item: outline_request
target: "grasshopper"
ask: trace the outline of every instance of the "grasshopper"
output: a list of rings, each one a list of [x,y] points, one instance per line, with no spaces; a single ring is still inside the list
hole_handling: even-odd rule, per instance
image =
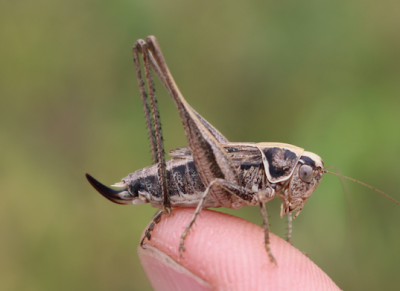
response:
[[[277,263],[270,248],[268,216],[265,204],[276,196],[282,200],[280,216],[288,215],[289,231],[287,239],[290,243],[292,224],[292,213],[297,211],[294,218],[298,216],[307,200],[318,186],[324,173],[332,173],[325,170],[323,161],[318,155],[291,144],[268,142],[256,143],[238,142],[229,142],[223,135],[192,108],[186,101],[177,86],[167,66],[155,36],[150,36],[143,40],[137,40],[133,48],[133,57],[145,115],[153,161],[153,165],[130,174],[120,182],[111,186],[122,188],[121,190],[114,190],[105,186],[88,174],[85,175],[93,187],[106,198],[118,204],[136,204],[149,203],[158,209],[139,244],[143,246],[146,239],[151,240],[151,233],[163,214],[170,214],[172,207],[197,207],[191,219],[180,238],[179,250],[181,255],[185,250],[184,242],[202,209],[210,207],[222,207],[238,209],[248,205],[260,207],[265,236],[264,243],[271,262]],[[181,118],[189,146],[175,149],[170,152],[171,160],[166,161],[165,157],[159,112],[157,106],[154,83],[152,78],[151,69],[153,70],[175,103]],[[149,94],[146,90],[139,58],[140,54],[143,59],[143,66]],[[372,187],[362,183],[386,196],[387,195]]]

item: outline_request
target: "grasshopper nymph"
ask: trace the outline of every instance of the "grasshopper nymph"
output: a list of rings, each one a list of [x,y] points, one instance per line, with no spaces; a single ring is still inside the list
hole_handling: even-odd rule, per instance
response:
[[[185,249],[184,242],[202,208],[213,207],[223,207],[237,209],[248,205],[260,207],[265,234],[265,246],[271,261],[276,263],[269,245],[269,231],[265,203],[277,196],[282,200],[280,216],[289,215],[289,230],[291,230],[291,216],[293,212],[298,211],[294,217],[298,216],[305,203],[317,187],[325,171],[322,159],[318,155],[289,144],[268,142],[258,143],[231,143],[215,128],[196,112],[186,101],[179,90],[167,66],[155,36],[150,36],[145,40],[137,40],[133,48],[133,55],[140,91],[145,113],[147,127],[152,151],[153,165],[132,173],[113,186],[123,189],[116,191],[105,186],[86,173],[87,179],[98,192],[111,201],[120,204],[136,204],[149,203],[158,209],[141,242],[143,246],[145,239],[150,240],[152,231],[161,218],[162,214],[169,214],[172,207],[197,207],[181,238],[179,248],[181,255]],[[173,159],[165,161],[162,135],[159,115],[156,103],[154,84],[151,74],[151,67],[175,103],[181,118],[189,146],[172,150],[169,154]],[[146,91],[138,55],[143,56],[143,63],[149,94]]]

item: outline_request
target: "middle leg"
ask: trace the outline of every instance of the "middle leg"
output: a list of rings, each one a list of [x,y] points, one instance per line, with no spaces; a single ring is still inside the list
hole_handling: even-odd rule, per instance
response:
[[[260,201],[259,204],[263,221],[263,225],[265,237],[265,247],[268,254],[271,262],[275,263],[276,266],[277,264],[277,263],[272,253],[270,246],[269,229],[268,216],[266,207],[264,202]]]
[[[237,197],[250,203],[254,203],[258,202],[258,198],[256,194],[250,190],[247,189],[241,186],[236,185],[230,182],[223,179],[214,179],[206,189],[203,194],[193,216],[190,221],[185,230],[181,236],[179,250],[181,258],[183,253],[185,250],[184,242],[193,226],[197,218],[204,206],[207,197],[212,189],[217,190],[218,188],[231,194]]]

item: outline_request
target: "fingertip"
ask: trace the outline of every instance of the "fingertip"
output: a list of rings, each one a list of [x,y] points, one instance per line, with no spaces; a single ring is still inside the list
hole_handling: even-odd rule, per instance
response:
[[[261,227],[237,217],[210,210],[203,210],[185,241],[186,250],[180,258],[178,249],[181,235],[194,213],[194,208],[182,208],[174,209],[171,216],[163,216],[162,220],[155,228],[152,234],[152,239],[146,243],[163,253],[176,263],[186,269],[199,278],[211,285],[215,289],[238,290],[294,290],[340,290],[328,276],[305,255],[285,241],[271,233],[270,238],[270,247],[278,265],[274,265],[270,260],[264,246],[264,232]]]
[[[139,246],[137,250],[141,264],[149,280],[153,290],[158,291],[160,290],[165,291],[184,291],[188,290],[201,291],[207,291],[212,290],[209,284],[165,254],[159,250],[151,246],[143,247]]]

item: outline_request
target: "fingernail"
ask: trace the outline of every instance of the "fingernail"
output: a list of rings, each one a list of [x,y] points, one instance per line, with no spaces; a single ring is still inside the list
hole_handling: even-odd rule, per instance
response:
[[[149,280],[151,285],[155,291],[187,291],[185,290],[201,291],[212,290],[211,286],[206,282],[179,264],[166,254],[151,246],[147,245],[145,249],[139,246],[138,249],[138,253],[141,264]]]

